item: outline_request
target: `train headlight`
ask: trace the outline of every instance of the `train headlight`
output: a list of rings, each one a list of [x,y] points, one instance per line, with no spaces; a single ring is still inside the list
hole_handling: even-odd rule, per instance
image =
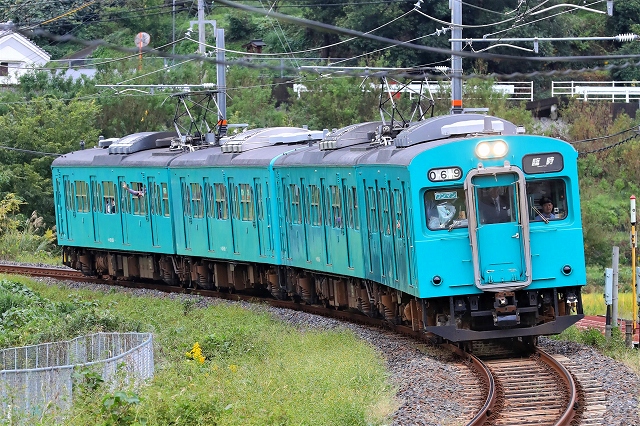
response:
[[[488,158],[490,154],[491,150],[491,148],[490,144],[486,142],[481,142],[483,143],[478,144],[476,148],[476,154],[481,158]]]
[[[499,158],[505,156],[508,150],[508,147],[505,141],[501,140],[497,140],[495,141],[485,141],[481,142],[477,145],[475,150],[476,154],[479,158],[485,159],[494,158]]]
[[[494,143],[492,149],[492,153],[497,157],[501,157],[505,155],[507,151],[507,146],[505,142],[500,140]]]

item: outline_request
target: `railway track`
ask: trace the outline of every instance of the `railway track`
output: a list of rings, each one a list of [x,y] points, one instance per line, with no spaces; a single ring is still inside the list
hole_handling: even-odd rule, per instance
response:
[[[472,419],[466,419],[468,426],[533,425],[564,425],[575,424],[596,425],[604,409],[604,398],[601,387],[589,380],[588,372],[577,373],[583,386],[577,386],[572,374],[563,364],[570,360],[563,358],[557,359],[538,349],[525,355],[509,350],[501,353],[499,349],[488,350],[489,357],[475,356],[453,345],[443,345],[460,356],[469,369],[474,371],[479,385],[466,385],[474,394],[467,397],[478,410]],[[235,300],[255,301],[259,296],[168,286],[164,284],[144,283],[121,280],[117,281],[85,276],[80,272],[68,269],[0,264],[0,273],[52,278],[66,280],[152,289],[167,292],[177,292]],[[429,340],[430,336],[413,330],[409,327],[393,325],[383,320],[352,313],[288,301],[260,298],[260,301],[275,307],[297,310],[392,330],[419,340]],[[577,366],[570,366],[574,371]]]

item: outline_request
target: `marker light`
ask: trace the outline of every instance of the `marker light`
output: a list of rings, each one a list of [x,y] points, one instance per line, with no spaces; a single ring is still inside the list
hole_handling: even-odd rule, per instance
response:
[[[495,158],[499,158],[505,156],[508,150],[508,147],[505,141],[501,140],[494,141],[484,141],[479,143],[476,147],[476,155],[480,158],[484,159]]]
[[[564,265],[562,269],[562,271],[564,275],[567,275],[571,274],[572,270],[571,266],[569,265]]]

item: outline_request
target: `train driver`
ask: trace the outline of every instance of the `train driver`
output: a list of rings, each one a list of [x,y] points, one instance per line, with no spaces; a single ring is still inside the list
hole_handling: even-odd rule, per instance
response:
[[[554,207],[553,203],[551,199],[547,197],[542,197],[539,202],[541,210],[534,220],[538,221],[542,221],[545,219],[549,220],[557,218],[553,212]]]

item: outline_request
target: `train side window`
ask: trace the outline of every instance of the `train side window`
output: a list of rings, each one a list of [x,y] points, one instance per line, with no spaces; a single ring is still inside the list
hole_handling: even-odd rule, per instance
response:
[[[344,186],[345,190],[346,198],[346,224],[349,229],[354,229],[354,210],[352,192],[352,187],[348,187]]]
[[[86,182],[82,181],[75,181],[75,187],[76,207],[76,211],[81,212],[89,212],[89,203],[88,196],[89,186]]]
[[[149,184],[148,192],[149,204],[150,214],[155,215],[161,215],[161,208],[160,210],[161,203],[160,192],[158,189],[158,185],[154,183]]]
[[[342,228],[342,217],[341,196],[340,191],[338,186],[334,185],[330,185],[329,190],[331,198],[331,214],[332,222],[331,226],[334,228]]]
[[[291,219],[291,223],[297,224],[301,224],[301,218],[300,189],[297,184],[290,184],[290,189]]]
[[[320,196],[320,191],[317,185],[310,185],[311,201],[310,205],[311,213],[311,225],[316,226],[320,226],[322,223]]]
[[[190,186],[191,199],[193,207],[193,218],[204,218],[204,206],[202,198],[202,186],[198,183],[191,183]]]
[[[205,197],[205,209],[207,217],[214,217],[215,215],[214,189],[209,183],[205,183],[204,189]]]
[[[221,183],[214,183],[215,193],[215,217],[220,220],[228,220],[227,194],[227,190],[225,185]]]
[[[103,201],[104,209],[104,213],[109,214],[113,214],[117,213],[116,194],[116,187],[115,183],[107,181],[103,181],[102,184],[104,191]]]
[[[539,180],[528,181],[527,186],[528,217],[530,221],[543,221],[541,214],[551,220],[561,220],[566,218],[568,213],[568,206],[565,180],[559,179],[543,179]],[[545,211],[542,202],[551,201],[552,205],[550,212]]]
[[[240,184],[240,201],[242,212],[242,221],[254,221],[254,205],[253,190],[250,184]]]
[[[145,197],[141,196],[133,196],[133,214],[138,215],[146,215],[146,202]],[[146,191],[142,182],[131,182],[131,190],[144,194]]]
[[[468,226],[466,207],[466,196],[463,188],[438,189],[426,191],[424,197],[427,226],[430,230],[434,230],[460,228],[464,228]]]

